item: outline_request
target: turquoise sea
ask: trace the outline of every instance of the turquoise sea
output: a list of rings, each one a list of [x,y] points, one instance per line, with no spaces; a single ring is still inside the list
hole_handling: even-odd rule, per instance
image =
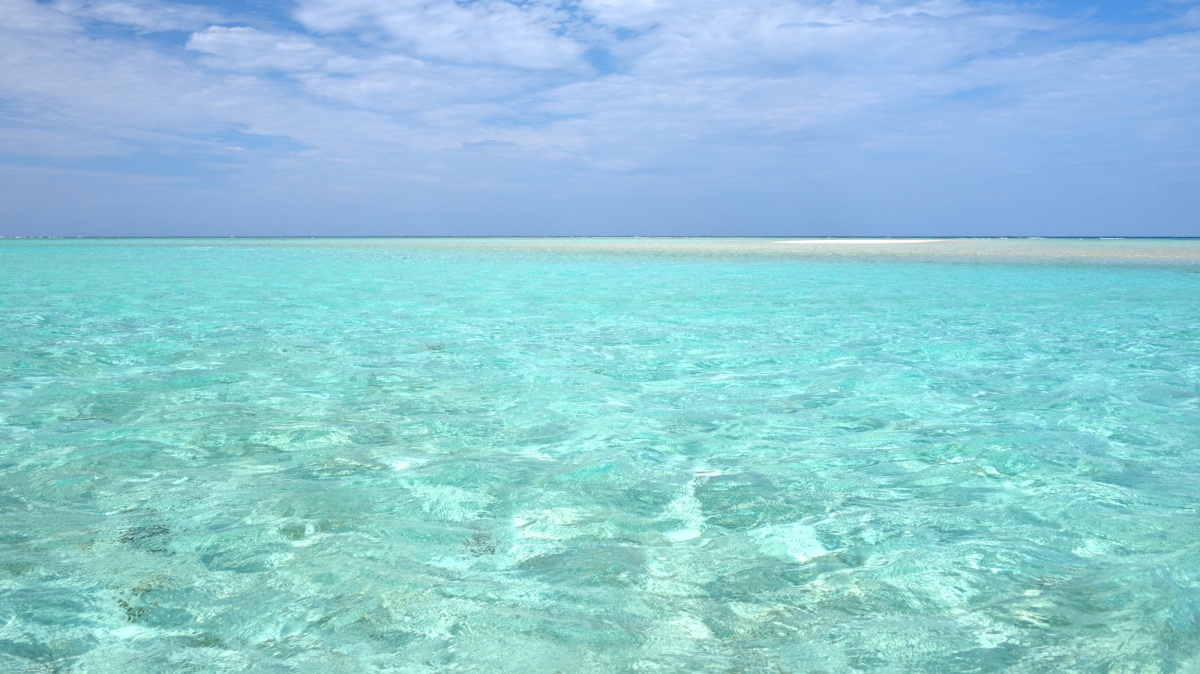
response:
[[[294,239],[0,241],[0,672],[1200,672],[1200,240],[957,240],[926,243],[782,243],[767,239]]]

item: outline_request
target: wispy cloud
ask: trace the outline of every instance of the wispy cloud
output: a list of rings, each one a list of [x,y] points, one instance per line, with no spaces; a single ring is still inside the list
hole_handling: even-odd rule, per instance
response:
[[[443,0],[353,0],[346,2],[335,0],[303,0],[294,16],[309,30],[323,34],[352,33],[383,48],[407,51],[420,58],[464,64],[495,65],[534,69],[574,68],[578,66],[582,46],[565,33],[570,29],[574,14],[565,7],[542,2],[516,3],[498,0],[460,4]]]
[[[179,3],[170,4],[149,0],[55,0],[53,7],[63,13],[81,20],[127,26],[146,32],[182,31],[198,29],[222,20],[221,12],[202,6]]]
[[[247,26],[211,26],[205,29],[192,33],[186,44],[187,49],[208,55],[201,63],[206,66],[235,71],[277,70],[289,72],[314,70],[324,65],[337,53],[318,44],[313,40],[296,35],[266,33]]]

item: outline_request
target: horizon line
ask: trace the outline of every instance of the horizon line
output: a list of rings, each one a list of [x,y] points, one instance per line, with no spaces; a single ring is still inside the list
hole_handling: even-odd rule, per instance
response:
[[[331,239],[735,239],[872,240],[1036,240],[1043,239],[1072,240],[1200,240],[1200,235],[1194,236],[1070,236],[1004,235],[982,236],[928,235],[895,235],[891,236],[871,235],[857,236],[835,235],[779,235],[732,236],[710,235],[194,235],[146,236],[142,235],[40,236],[12,236],[0,235],[0,240],[192,240]]]

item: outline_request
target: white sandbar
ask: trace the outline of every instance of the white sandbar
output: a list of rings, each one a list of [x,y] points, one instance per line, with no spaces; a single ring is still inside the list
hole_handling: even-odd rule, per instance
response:
[[[950,241],[950,239],[803,239],[799,240],[788,240],[776,241],[773,243],[790,244],[820,245],[827,244],[870,244],[874,245],[879,244],[913,244],[932,243]]]

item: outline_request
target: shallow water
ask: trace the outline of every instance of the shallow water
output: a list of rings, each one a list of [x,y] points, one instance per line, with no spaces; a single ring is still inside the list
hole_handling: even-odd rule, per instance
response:
[[[1200,663],[1200,247],[1196,241],[956,241],[911,245],[786,245],[770,240],[524,240],[7,241],[0,249],[0,671],[790,672],[1197,671]]]

